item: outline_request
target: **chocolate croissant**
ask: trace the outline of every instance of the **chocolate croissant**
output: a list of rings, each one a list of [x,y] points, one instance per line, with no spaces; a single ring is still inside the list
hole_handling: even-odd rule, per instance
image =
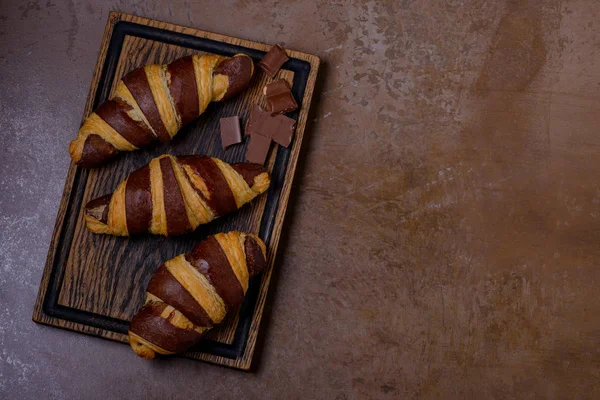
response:
[[[145,304],[132,319],[129,328],[129,342],[135,353],[146,359],[153,359],[156,353],[165,355],[184,352],[200,340],[203,334],[215,325],[221,322],[227,313],[241,305],[248,287],[249,279],[264,269],[266,265],[266,248],[262,240],[255,235],[235,231],[227,233],[220,233],[209,237],[194,247],[190,253],[178,256],[162,264],[155,273],[148,285]]]
[[[77,138],[70,143],[69,151],[74,162],[83,167],[93,167],[102,164],[121,151],[133,151],[158,140],[164,142],[169,141],[183,127],[195,119],[204,112],[210,102],[226,100],[247,88],[254,71],[252,59],[242,53],[230,58],[226,58],[214,55],[193,55],[178,59],[167,65],[148,65],[136,69],[129,73],[118,83],[113,97],[98,107],[86,120],[80,129]]]
[[[181,156],[163,155],[152,160],[149,164],[131,173],[126,180],[120,183],[114,193],[98,198],[87,203],[83,214],[88,228],[91,232],[123,236],[146,232],[168,236],[178,235],[193,231],[201,224],[205,224],[218,217],[236,210],[262,193],[266,191],[270,183],[269,174],[258,165],[249,163],[228,164],[220,159],[199,155]]]

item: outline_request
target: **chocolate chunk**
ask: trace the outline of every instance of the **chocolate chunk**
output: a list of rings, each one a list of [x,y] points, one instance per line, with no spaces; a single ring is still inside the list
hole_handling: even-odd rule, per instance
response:
[[[246,156],[247,161],[257,164],[264,165],[270,148],[271,143],[271,139],[258,133],[253,133],[250,139],[247,151]]]
[[[268,123],[269,130],[265,132],[267,136],[277,143],[285,147],[289,147],[291,143],[294,133],[295,129],[296,121],[283,115],[279,115],[274,117],[270,116],[269,125]]]
[[[270,113],[273,115],[293,111],[297,109],[298,105],[292,94],[290,89],[286,81],[282,79],[270,83],[265,86],[263,92],[266,97],[267,104],[268,104]]]
[[[260,132],[263,124],[266,118],[270,116],[266,111],[262,109],[259,105],[255,104],[252,109],[248,120],[245,127],[245,136],[251,136],[253,133]]]
[[[257,105],[255,105],[252,110],[246,126],[245,136],[250,136],[257,134],[273,139],[274,141],[283,146],[288,147],[290,144],[293,137],[296,121],[283,115],[272,116]]]
[[[231,145],[241,143],[242,140],[241,133],[239,117],[234,115],[233,117],[221,118],[220,121],[220,126],[222,146],[224,150]]]
[[[273,78],[277,73],[281,67],[285,62],[289,60],[285,51],[279,44],[275,44],[257,65],[268,75]]]

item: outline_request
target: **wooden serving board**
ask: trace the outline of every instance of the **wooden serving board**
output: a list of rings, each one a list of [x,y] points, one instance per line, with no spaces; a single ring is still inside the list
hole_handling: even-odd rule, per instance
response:
[[[250,367],[289,196],[319,65],[318,56],[287,50],[290,59],[275,78],[287,79],[300,106],[299,111],[288,115],[297,120],[295,137],[289,149],[273,144],[266,166],[271,174],[271,185],[268,192],[237,212],[200,227],[194,233],[174,238],[147,236],[125,238],[91,234],[85,227],[82,211],[87,201],[113,191],[128,174],[161,154],[204,154],[220,158],[230,163],[243,161],[247,144],[233,146],[224,151],[220,145],[219,122],[221,117],[239,115],[244,126],[253,103],[264,104],[262,86],[272,80],[258,69],[248,90],[242,95],[223,103],[213,103],[199,119],[185,128],[169,143],[122,155],[115,161],[101,168],[89,170],[70,165],[33,316],[33,321],[127,343],[127,330],[130,319],[143,303],[146,287],[155,269],[163,262],[179,254],[188,252],[194,245],[210,234],[232,230],[258,233],[268,247],[268,269],[251,282],[243,305],[221,325],[210,332],[204,341],[183,356],[246,370]],[[107,98],[122,76],[139,66],[152,63],[168,63],[187,54],[212,53],[227,56],[245,52],[257,63],[271,46],[115,12],[109,16],[84,113],[84,119]]]

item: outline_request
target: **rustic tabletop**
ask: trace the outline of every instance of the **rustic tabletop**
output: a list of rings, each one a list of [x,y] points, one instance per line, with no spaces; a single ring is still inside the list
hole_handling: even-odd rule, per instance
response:
[[[600,293],[600,8],[595,1],[508,0],[340,1],[297,2],[267,1],[32,1],[0,2],[0,279],[0,398],[8,398],[187,398],[314,398],[331,399],[419,397],[494,398],[598,398],[600,394]],[[300,160],[253,372],[247,373],[183,359],[152,362],[141,360],[120,344],[32,323],[31,316],[69,162],[67,145],[77,132],[106,20],[111,9],[266,43],[282,42],[286,47],[319,55],[323,62]]]

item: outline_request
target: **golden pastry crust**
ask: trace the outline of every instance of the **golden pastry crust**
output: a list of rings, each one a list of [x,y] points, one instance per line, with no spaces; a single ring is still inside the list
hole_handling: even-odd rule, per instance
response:
[[[186,260],[183,254],[165,263],[168,270],[175,278],[194,298],[204,309],[213,322],[218,323],[224,318],[226,311],[222,298],[217,294],[213,287],[206,278],[199,272]]]
[[[166,262],[157,272],[157,276],[153,277],[149,285],[145,304],[132,321],[129,331],[129,338],[132,349],[140,356],[146,359],[154,358],[156,354],[166,355],[185,350],[201,337],[204,332],[222,321],[227,312],[238,307],[243,299],[243,294],[233,301],[231,296],[238,284],[246,292],[250,278],[255,275],[266,266],[266,246],[256,235],[235,231],[225,233],[220,233],[206,239],[187,255],[180,255]],[[162,282],[170,288],[168,293],[172,295],[177,282],[182,292],[171,299],[158,297],[151,292],[160,291]],[[190,318],[198,320],[205,318],[203,324],[195,323]],[[195,316],[186,317],[183,312],[191,313]],[[235,281],[228,281],[222,277],[228,276]],[[219,293],[227,294],[227,301],[222,297]],[[180,311],[176,304],[183,307]],[[187,297],[187,302],[180,302]]]
[[[188,178],[193,187],[200,192],[205,199],[210,200],[211,196],[211,192],[209,191],[207,186],[203,179],[194,171],[192,167],[188,165],[184,165],[183,167]]]
[[[181,166],[176,162],[172,162],[176,178],[182,192],[187,213],[192,229],[196,229],[199,225],[208,223],[209,222],[216,218],[214,214],[192,185],[192,181],[188,177]],[[194,183],[203,187],[206,191],[201,190],[203,194],[207,193],[210,195],[203,180],[193,173],[191,174],[194,178]]]
[[[167,235],[167,228],[166,215],[164,201],[164,187],[162,178],[162,174],[160,166],[160,159],[164,157],[163,156],[154,159],[149,163],[150,175],[150,184],[152,199],[152,221],[150,227],[150,232],[154,234]],[[122,217],[126,220],[126,215]]]
[[[153,64],[144,67],[148,82],[161,119],[168,132],[171,137],[174,137],[181,127],[181,119],[177,111],[175,103],[169,91],[169,78],[167,72],[166,65],[159,65]]]
[[[145,127],[146,129],[150,130],[153,136],[157,138],[157,134],[154,130],[144,114],[141,110],[137,102],[123,81],[122,80],[118,82],[114,95],[114,98],[118,99],[127,104],[131,107],[131,110],[128,110],[127,113],[132,120],[141,122]]]
[[[129,337],[129,341],[130,345],[136,354],[141,357],[148,360],[155,358],[156,354],[169,355],[176,354],[173,352],[171,352],[161,348],[162,347],[157,346],[136,334],[130,331],[128,333]]]
[[[225,58],[215,55],[205,55],[203,56],[193,56],[193,63],[198,91],[199,105],[200,112],[203,113],[206,109],[211,101],[217,101],[219,96],[224,94],[216,92],[213,86],[213,72],[218,63],[222,61]]]
[[[94,134],[99,136],[118,150],[127,151],[132,151],[138,148],[129,142],[94,112],[86,120],[81,128],[80,128],[78,136],[69,146],[69,150],[74,160],[81,158],[82,153],[85,141],[90,134]]]
[[[245,294],[248,288],[249,272],[246,263],[246,259],[244,251],[243,241],[245,240],[245,235],[235,235],[220,233],[213,236],[222,248],[222,249],[226,249],[225,254]]]
[[[112,97],[95,110],[86,120],[78,132],[77,138],[70,143],[69,151],[74,162],[86,167],[95,166],[107,160],[120,151],[133,151],[156,140],[166,141],[175,136],[183,126],[203,113],[210,102],[222,100],[236,94],[248,85],[254,69],[251,59],[243,54],[229,58],[213,55],[194,55],[179,59],[168,65],[149,64],[131,72],[118,82]],[[198,107],[190,109],[190,102]],[[234,59],[235,68],[230,65]]]
[[[154,159],[146,166],[148,175],[148,195],[151,200],[148,205],[143,204],[139,205],[127,201],[127,192],[130,188],[130,177],[120,184],[112,195],[109,203],[108,218],[104,221],[86,211],[85,220],[89,230],[96,233],[126,236],[133,234],[128,229],[135,212],[144,207],[151,207],[149,226],[143,231],[166,236],[175,235],[195,230],[199,225],[208,223],[221,215],[238,209],[268,189],[270,182],[269,174],[265,171],[255,170],[250,183],[238,170],[248,164],[230,165],[218,159],[201,156],[188,156],[179,158],[171,155],[163,155]],[[164,171],[171,172],[172,177],[163,176]],[[206,182],[206,177],[210,177],[210,181]],[[178,226],[174,227],[175,218]]]
[[[231,188],[238,208],[252,199],[256,196],[257,192],[261,192],[264,184],[264,174],[257,185],[256,177],[253,187],[251,187],[246,183],[243,177],[226,163],[214,157],[213,160],[217,165]]]

